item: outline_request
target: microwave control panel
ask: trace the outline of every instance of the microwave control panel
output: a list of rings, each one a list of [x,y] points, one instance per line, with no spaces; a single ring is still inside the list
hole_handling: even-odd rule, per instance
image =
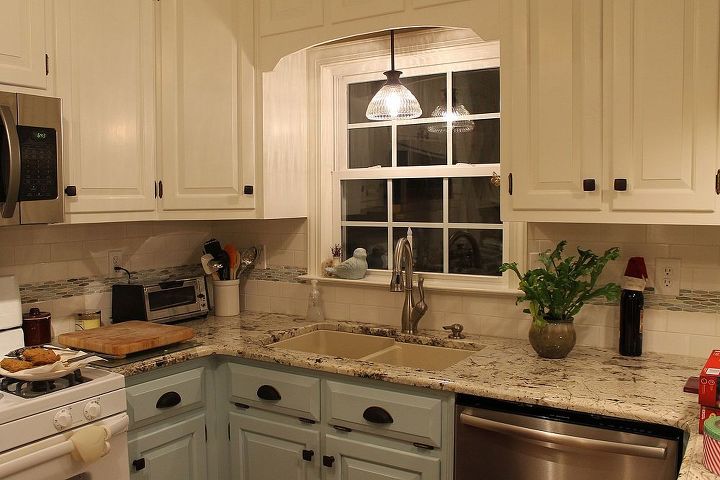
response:
[[[21,169],[21,180],[19,194],[19,201],[52,200],[58,198],[58,171],[56,130],[51,128],[37,127],[19,125],[17,128],[20,147]]]

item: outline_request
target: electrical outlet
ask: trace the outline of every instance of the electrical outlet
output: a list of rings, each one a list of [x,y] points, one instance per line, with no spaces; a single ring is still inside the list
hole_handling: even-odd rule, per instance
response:
[[[655,263],[655,268],[656,272],[655,277],[655,289],[658,294],[663,295],[675,296],[679,295],[681,268],[681,259],[656,258]]]
[[[109,250],[108,253],[108,271],[110,275],[120,276],[124,273],[121,271],[115,271],[113,267],[123,267],[123,250]]]

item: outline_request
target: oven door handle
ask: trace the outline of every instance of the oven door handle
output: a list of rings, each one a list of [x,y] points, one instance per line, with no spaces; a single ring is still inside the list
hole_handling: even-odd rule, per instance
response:
[[[465,413],[460,413],[460,422],[464,425],[475,428],[513,436],[522,440],[540,441],[577,449],[592,450],[618,454],[661,459],[666,457],[667,451],[666,447],[657,447],[641,445],[628,444],[617,442],[579,437],[540,430],[495,421]]]
[[[21,168],[19,138],[17,131],[17,126],[11,108],[6,105],[0,105],[0,122],[2,122],[2,130],[8,142],[8,154],[9,160],[7,185],[4,186],[6,191],[6,198],[4,203],[0,204],[0,217],[5,218],[12,218],[18,201],[21,176]]]
[[[70,438],[56,445],[40,450],[33,452],[0,465],[0,479],[17,473],[28,470],[34,467],[57,459],[74,452],[76,448]],[[106,441],[109,441],[113,436],[121,433],[127,431],[129,423],[129,417],[125,413],[120,418],[112,423],[108,424],[99,424],[106,432]]]

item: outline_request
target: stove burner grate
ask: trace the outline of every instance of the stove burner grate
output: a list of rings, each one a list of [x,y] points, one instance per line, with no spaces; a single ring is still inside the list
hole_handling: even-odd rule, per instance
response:
[[[52,380],[27,381],[5,377],[0,380],[0,391],[6,392],[24,398],[34,398],[83,383],[90,380],[83,377],[80,370],[78,369],[73,372],[62,377]]]

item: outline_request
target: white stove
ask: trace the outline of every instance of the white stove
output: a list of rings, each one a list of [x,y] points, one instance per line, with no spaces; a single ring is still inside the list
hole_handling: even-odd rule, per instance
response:
[[[56,380],[29,382],[8,378],[0,378],[0,480],[88,480],[92,479],[129,480],[127,437],[128,420],[123,375],[86,366]],[[21,324],[22,320],[20,294],[14,276],[0,277],[0,356],[14,349],[24,346]]]
[[[52,381],[30,383],[4,378],[0,380],[0,479],[25,480],[58,480],[100,478],[118,480],[127,480],[129,476],[127,444],[127,428],[126,399],[123,376],[118,374],[87,366],[64,378]],[[75,445],[84,434],[72,439],[76,433],[83,429],[98,428],[105,428],[105,439],[104,454],[99,458],[82,458],[79,453],[83,447]],[[84,446],[92,450],[94,446]]]

